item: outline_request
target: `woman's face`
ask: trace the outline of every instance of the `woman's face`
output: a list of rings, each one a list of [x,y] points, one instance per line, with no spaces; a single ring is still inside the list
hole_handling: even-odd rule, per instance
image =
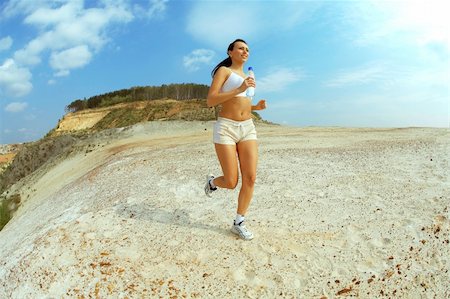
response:
[[[233,61],[240,62],[242,63],[247,61],[249,56],[249,50],[248,45],[243,42],[239,42],[239,41],[235,43],[234,44],[233,50],[229,51],[228,53],[232,60]]]

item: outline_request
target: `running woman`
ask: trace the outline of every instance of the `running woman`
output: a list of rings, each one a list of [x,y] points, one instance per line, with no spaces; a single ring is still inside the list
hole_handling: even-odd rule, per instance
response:
[[[213,79],[208,93],[207,102],[208,107],[221,106],[217,121],[214,125],[213,137],[216,153],[222,169],[223,175],[218,177],[207,175],[205,187],[205,194],[210,197],[213,192],[219,188],[233,189],[237,186],[240,168],[242,183],[238,198],[237,214],[232,226],[231,231],[245,240],[251,240],[254,236],[247,228],[245,224],[245,216],[253,196],[258,158],[258,150],[256,129],[252,119],[252,110],[262,110],[266,108],[266,100],[260,100],[256,105],[252,105],[252,99],[246,96],[247,87],[255,87],[255,80],[244,73],[244,65],[249,56],[249,47],[243,39],[237,39],[229,45],[227,52],[228,56],[213,69],[212,74]]]

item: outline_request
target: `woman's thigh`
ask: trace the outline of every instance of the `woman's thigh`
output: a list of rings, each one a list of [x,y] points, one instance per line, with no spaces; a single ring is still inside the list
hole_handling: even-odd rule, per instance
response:
[[[236,150],[236,145],[220,144],[215,144],[216,153],[218,157],[223,173],[224,178],[229,184],[233,185],[237,184],[238,178],[238,162]]]
[[[239,162],[243,179],[254,181],[256,178],[256,173],[258,158],[258,146],[256,140],[247,140],[249,141],[244,141],[237,144],[237,150],[238,154]]]

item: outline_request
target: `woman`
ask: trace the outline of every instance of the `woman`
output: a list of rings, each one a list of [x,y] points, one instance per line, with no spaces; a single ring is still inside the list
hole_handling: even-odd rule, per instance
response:
[[[212,192],[220,188],[234,189],[238,182],[238,167],[240,167],[242,184],[239,194],[237,212],[231,231],[245,240],[253,240],[253,235],[245,226],[245,216],[253,195],[256,173],[258,155],[256,131],[252,118],[252,110],[262,110],[266,108],[265,100],[260,100],[256,105],[252,105],[252,99],[246,96],[246,88],[255,86],[255,80],[245,75],[243,68],[245,63],[248,59],[249,50],[245,40],[237,39],[228,46],[228,57],[216,66],[212,72],[213,79],[207,98],[207,107],[221,106],[218,119],[214,126],[213,138],[217,155],[223,172],[223,176],[215,177],[208,174],[204,192],[210,197]]]

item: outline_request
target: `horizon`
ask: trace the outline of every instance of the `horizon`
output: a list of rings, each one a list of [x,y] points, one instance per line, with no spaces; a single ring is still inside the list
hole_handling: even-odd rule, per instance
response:
[[[9,0],[0,5],[0,144],[13,144],[38,140],[51,130],[65,114],[64,108],[75,100],[138,86],[159,86],[163,84],[189,83],[210,85],[212,68],[225,58],[227,45],[238,37],[244,39],[250,47],[250,58],[246,65],[254,68],[257,84],[255,101],[263,98],[267,100],[267,110],[257,112],[265,120],[279,124],[300,127],[394,128],[419,127],[450,128],[450,69],[449,65],[450,33],[446,14],[450,6],[445,0],[419,1],[183,1],[154,0],[90,1],[77,0],[54,1]]]

